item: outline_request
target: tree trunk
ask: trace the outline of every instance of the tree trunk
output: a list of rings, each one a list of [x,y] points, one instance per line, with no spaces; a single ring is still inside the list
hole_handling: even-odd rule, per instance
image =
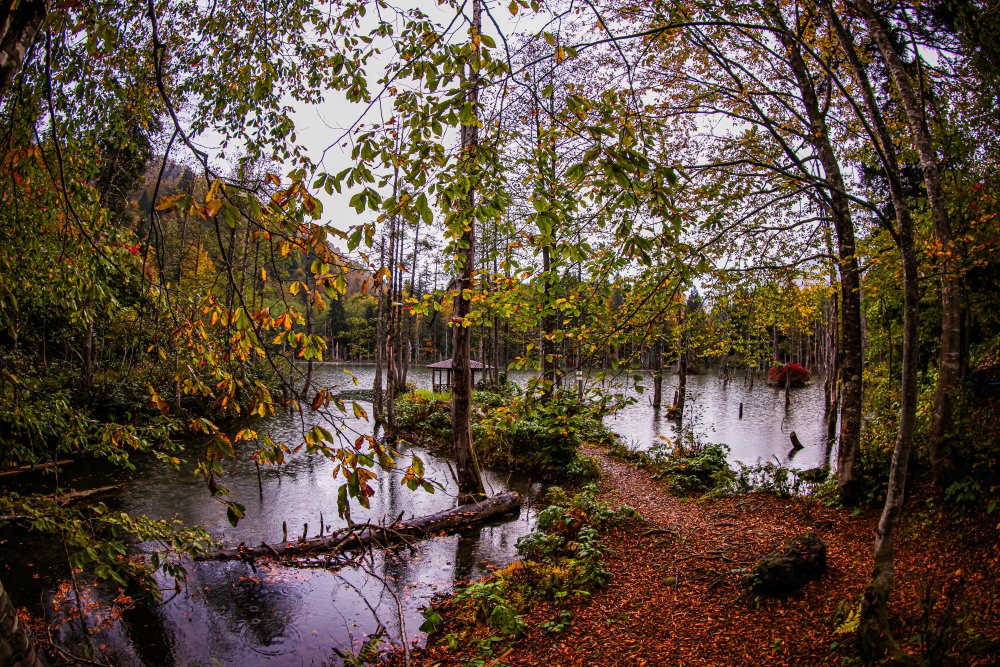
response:
[[[47,11],[47,3],[40,0],[26,0],[18,3],[4,3],[0,11],[0,95],[5,94],[13,78],[20,69],[27,53],[37,35]]]
[[[366,547],[373,543],[394,543],[406,537],[422,538],[442,532],[455,532],[521,509],[522,497],[517,492],[505,492],[485,499],[479,502],[467,504],[437,513],[384,526],[365,524],[340,529],[326,536],[298,541],[286,542],[273,546],[264,543],[256,547],[240,546],[222,549],[210,557],[199,557],[195,560],[239,560],[271,556],[280,557],[323,551],[329,553]]]
[[[653,407],[658,409],[662,406],[663,366],[663,348],[662,337],[658,335],[652,350],[652,367],[653,385],[654,389],[652,403]]]
[[[397,304],[401,301],[402,267],[402,241],[401,220],[396,216],[390,220],[391,233],[389,246],[390,268],[390,286],[384,347],[386,370],[386,437],[391,443],[397,439],[397,431],[394,400],[400,387],[399,369],[401,365],[399,354],[403,343],[401,321],[401,310]],[[399,167],[395,166],[393,176],[392,196],[394,200],[399,197]]]
[[[453,449],[455,454],[459,505],[477,499],[485,494],[471,435],[472,374],[469,367],[471,328],[466,320],[471,312],[471,295],[474,288],[475,250],[475,212],[476,208],[474,187],[470,185],[467,206],[467,221],[464,225],[456,258],[460,260],[453,314],[455,321],[452,338],[452,427]],[[461,125],[461,135],[462,163],[475,165],[478,140],[478,127],[474,125]],[[478,110],[478,69],[471,65],[469,79],[471,85],[466,101]],[[477,36],[481,28],[481,0],[473,0],[472,15],[472,29]]]
[[[380,288],[377,310],[376,327],[376,347],[375,374],[373,382],[373,407],[374,419],[376,426],[383,423],[385,418],[384,407],[383,380],[383,364],[385,357],[385,296],[386,284],[383,277],[383,282]],[[380,244],[380,270],[386,266],[386,240],[383,234]]]
[[[904,283],[904,329],[899,427],[891,467],[887,494],[876,537],[873,575],[863,595],[859,633],[863,654],[878,662],[888,653],[894,661],[907,659],[893,639],[888,625],[887,602],[893,583],[894,551],[894,535],[899,523],[905,497],[905,483],[915,427],[918,389],[917,382],[917,357],[919,312],[918,308],[919,300],[917,259],[913,242],[912,229],[904,229],[899,234],[903,261]]]
[[[904,502],[906,476],[915,428],[918,391],[917,368],[919,325],[919,295],[917,255],[914,243],[912,219],[903,188],[894,143],[882,116],[865,69],[855,49],[853,38],[834,11],[830,0],[825,0],[824,10],[843,47],[856,82],[862,93],[864,104],[875,132],[872,142],[879,146],[895,212],[897,228],[894,236],[901,253],[903,272],[904,304],[902,367],[899,423],[889,482],[889,487],[876,539],[874,572],[863,596],[859,633],[862,652],[869,660],[880,661],[888,653],[894,661],[910,661],[895,642],[888,626],[887,602],[893,583],[893,542]]]
[[[855,470],[860,448],[862,397],[863,352],[861,325],[860,271],[857,258],[853,222],[847,193],[839,163],[832,145],[828,129],[813,82],[793,32],[788,29],[773,2],[768,2],[768,12],[780,29],[778,36],[786,50],[807,114],[811,131],[810,140],[820,160],[825,176],[825,183],[821,195],[828,205],[837,239],[840,273],[842,320],[841,348],[838,356],[840,364],[840,432],[838,452],[837,486],[841,500],[847,504],[853,504],[858,500],[859,490]]]
[[[419,353],[419,323],[416,315],[411,313],[407,318],[408,326],[407,332],[408,348],[408,353],[405,366],[402,371],[402,384],[405,390],[408,378],[408,372],[411,359],[415,361],[416,357]],[[420,224],[419,220],[415,225],[414,238],[413,257],[411,265],[411,277],[409,289],[411,298],[415,298],[416,279],[418,264],[418,257],[419,235]]]
[[[685,329],[685,325],[687,304],[685,300],[680,315],[680,328],[678,382],[677,397],[674,408],[674,412],[679,423],[682,423],[686,396],[687,370],[687,335]]]
[[[86,327],[82,347],[82,357],[83,357],[80,381],[80,392],[81,404],[89,404],[93,382],[93,373],[92,369],[93,357],[93,348],[94,326],[92,321],[88,321]]]
[[[551,338],[556,325],[554,312],[543,315],[541,325],[541,362],[543,382],[543,399],[551,397],[557,381],[556,356],[554,346]],[[547,311],[553,308],[552,302],[553,296],[550,288],[551,266],[549,246],[545,245],[542,249],[543,308]]]
[[[953,405],[961,371],[961,292],[956,270],[951,227],[937,158],[921,107],[914,92],[913,84],[897,51],[869,1],[859,0],[857,4],[884,60],[905,112],[910,133],[917,149],[935,233],[940,246],[939,254],[942,279],[941,299],[942,309],[941,352],[929,442],[929,454],[934,479],[939,488],[946,488],[957,476],[957,468],[952,445],[946,432],[951,425]]]
[[[303,294],[305,315],[305,334],[310,337],[314,332],[314,326],[312,305],[311,300],[314,287],[314,282],[312,277],[312,271],[308,270],[305,275],[306,281],[306,289]],[[313,381],[314,365],[314,361],[311,357],[307,360],[306,369],[306,373],[303,384],[301,395],[306,402],[310,401],[310,391]]]
[[[14,607],[4,588],[0,582],[0,665],[7,667],[42,667],[44,664],[36,650],[34,645],[17,615]]]

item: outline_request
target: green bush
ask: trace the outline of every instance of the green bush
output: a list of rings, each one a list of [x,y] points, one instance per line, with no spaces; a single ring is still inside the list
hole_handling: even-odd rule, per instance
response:
[[[610,442],[611,438],[598,415],[572,397],[557,394],[544,402],[528,397],[518,397],[489,413],[474,434],[477,444],[477,452],[481,452],[484,461],[499,460],[507,467],[534,471],[536,475],[551,479],[565,479],[584,481],[596,478],[599,473],[598,463],[580,457],[578,453],[582,442]]]
[[[577,482],[585,482],[597,480],[601,476],[602,470],[599,460],[595,457],[580,455],[578,452],[566,468],[566,477],[571,480]]]
[[[521,635],[527,625],[518,610],[518,596],[512,596],[505,578],[499,577],[488,581],[469,584],[457,592],[454,597],[456,603],[467,605],[476,621],[483,623],[496,632],[513,636]]]
[[[597,414],[571,396],[557,394],[544,402],[515,394],[516,385],[509,384],[475,392],[472,433],[479,463],[487,468],[530,471],[538,478],[579,482],[591,481],[599,476],[600,466],[596,460],[579,455],[582,442],[612,442],[612,437]],[[397,426],[412,439],[432,449],[451,447],[451,407],[449,394],[419,390],[399,396],[395,404]]]
[[[728,461],[729,447],[723,444],[707,443],[698,439],[689,431],[676,443],[664,442],[645,451],[632,449],[619,442],[613,443],[609,451],[612,456],[629,463],[651,470],[655,479],[664,480],[671,492],[677,495],[688,495],[712,493],[725,493],[731,489],[737,478]]]
[[[457,591],[451,601],[452,617],[461,625],[485,624],[492,632],[513,637],[525,630],[524,614],[535,600],[557,601],[569,597],[584,597],[607,584],[610,575],[603,560],[606,551],[599,534],[602,530],[629,520],[642,518],[635,510],[626,506],[615,508],[609,503],[598,499],[598,486],[589,484],[571,498],[559,487],[550,488],[549,499],[555,502],[539,513],[535,531],[518,540],[517,549],[523,559],[495,572],[490,579],[467,585]],[[429,632],[437,632],[445,626],[444,619],[435,607],[424,611],[426,621],[421,628]],[[561,613],[559,625],[560,631],[569,625],[571,617]],[[460,636],[453,633],[445,636],[444,641]]]
[[[767,461],[753,465],[738,463],[735,472],[730,478],[728,488],[720,489],[721,493],[735,494],[752,493],[767,493],[782,497],[804,494],[805,491],[817,488],[824,480],[818,482],[809,482],[805,480],[794,470],[773,461]]]

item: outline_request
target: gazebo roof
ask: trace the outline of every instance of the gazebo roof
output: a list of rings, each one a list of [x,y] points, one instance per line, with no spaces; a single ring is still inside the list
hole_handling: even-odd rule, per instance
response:
[[[452,359],[447,359],[428,365],[427,368],[432,369],[449,369],[453,368]],[[469,359],[469,368],[475,370],[485,369],[485,366],[480,362]]]

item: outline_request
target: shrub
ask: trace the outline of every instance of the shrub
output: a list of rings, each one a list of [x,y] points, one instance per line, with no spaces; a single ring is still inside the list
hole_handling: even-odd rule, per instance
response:
[[[566,477],[572,481],[581,482],[592,481],[598,479],[601,475],[601,466],[599,460],[595,457],[577,454],[566,468]]]
[[[756,493],[767,493],[782,497],[800,495],[807,491],[813,490],[825,482],[825,476],[815,482],[811,482],[802,478],[800,471],[793,470],[774,461],[766,461],[751,465],[738,463],[737,468],[728,488],[719,492],[733,494]]]
[[[721,444],[710,444],[697,450],[687,451],[678,448],[659,462],[659,471],[654,477],[665,480],[672,493],[680,495],[702,494],[717,488],[726,486],[733,476],[727,460],[729,448]]]
[[[589,408],[572,397],[564,394],[557,394],[543,403],[529,397],[517,397],[488,413],[474,432],[477,451],[485,465],[500,465],[508,468],[530,470],[539,477],[583,481],[595,478],[599,472],[599,465],[579,456],[579,448],[583,442],[610,441],[611,437],[598,416],[593,414]]]
[[[397,427],[404,432],[410,432],[421,436],[426,435],[432,438],[446,436],[446,440],[450,440],[451,419],[450,412],[450,393],[435,393],[428,390],[419,389],[408,393],[397,398],[394,405],[396,417]]]
[[[556,600],[569,594],[584,595],[607,584],[609,577],[603,561],[604,549],[600,539],[599,531],[628,520],[642,517],[633,509],[625,505],[615,509],[611,504],[597,498],[598,487],[590,483],[574,496],[568,504],[553,504],[538,514],[536,531],[519,539],[517,545],[518,553],[536,567],[530,568],[533,596]]]
[[[787,363],[785,364],[772,366],[768,375],[769,381],[779,384],[785,384],[787,374],[791,386],[800,386],[806,382],[811,378],[811,372],[799,363]]]
[[[613,444],[610,454],[624,461],[652,470],[654,478],[665,481],[671,492],[677,495],[705,494],[709,492],[724,493],[734,484],[735,476],[728,462],[729,448],[723,444],[708,443],[697,439],[690,430],[676,443],[664,442],[645,451],[631,449],[619,443]]]
[[[515,385],[507,383],[476,392],[473,397],[477,407],[473,414],[472,430],[473,440],[479,462],[486,467],[513,470],[528,470],[540,478],[581,482],[597,479],[601,470],[597,461],[578,455],[582,442],[612,442],[612,436],[592,409],[569,394],[557,394],[543,403],[534,398],[514,394]],[[395,403],[397,424],[400,430],[431,449],[439,449],[450,445],[451,433],[450,395],[443,393],[436,394],[426,390],[417,390],[400,396]]]
[[[605,549],[600,536],[601,530],[628,520],[642,518],[635,510],[626,506],[616,508],[597,497],[598,487],[590,483],[570,499],[563,490],[553,487],[548,497],[555,502],[539,513],[535,531],[517,541],[517,550],[524,559],[496,571],[490,579],[468,585],[458,590],[452,599],[453,618],[463,625],[484,624],[493,632],[513,637],[523,633],[525,626],[524,614],[537,599],[555,601],[570,597],[584,597],[607,584],[610,576],[603,560]],[[438,607],[424,610],[425,622],[421,629],[430,632],[439,632],[445,624]],[[566,628],[572,617],[562,613],[560,630]],[[444,641],[459,635],[445,635]]]

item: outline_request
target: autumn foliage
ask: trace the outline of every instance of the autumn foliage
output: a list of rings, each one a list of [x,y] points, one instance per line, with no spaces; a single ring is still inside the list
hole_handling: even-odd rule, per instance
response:
[[[786,363],[772,366],[768,375],[769,381],[774,383],[783,384],[786,382],[786,374],[789,375],[790,384],[793,386],[801,386],[811,378],[811,372],[799,363]]]

